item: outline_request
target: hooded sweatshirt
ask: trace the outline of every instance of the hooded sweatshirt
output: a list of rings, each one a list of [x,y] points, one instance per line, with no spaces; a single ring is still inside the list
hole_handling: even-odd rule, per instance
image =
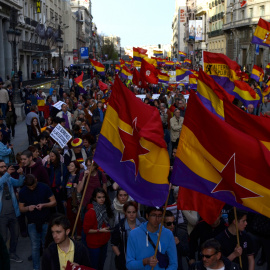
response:
[[[24,167],[23,170],[25,175],[29,174],[33,174],[37,179],[38,182],[41,182],[50,186],[50,183],[48,174],[46,169],[42,164],[42,162],[36,162],[33,166],[29,167]]]
[[[155,251],[151,244],[148,240],[148,234],[153,241],[155,245],[158,239],[159,229],[156,232],[152,233],[147,230],[147,226],[148,222],[144,222],[137,228],[131,231],[128,240],[127,248],[126,265],[127,269],[132,270],[151,269],[150,265],[143,266],[143,259],[153,256]],[[175,242],[174,237],[171,231],[163,227],[158,248],[159,251],[164,254],[166,253],[169,257],[169,265],[166,269],[169,270],[177,270],[178,265],[177,260],[177,255]],[[160,268],[158,264],[154,269],[155,270],[165,269],[166,268]]]

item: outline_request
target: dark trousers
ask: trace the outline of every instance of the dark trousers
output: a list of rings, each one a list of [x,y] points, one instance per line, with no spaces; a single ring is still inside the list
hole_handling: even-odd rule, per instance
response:
[[[103,270],[103,269],[107,254],[107,248],[108,244],[106,244],[98,248],[94,249],[90,248],[88,248],[90,261],[91,263],[90,267],[91,267],[97,270]]]
[[[19,233],[19,227],[17,219],[15,213],[11,213],[13,214],[1,215],[0,216],[0,233],[2,236],[4,240],[4,242],[7,242],[8,238],[8,229],[10,232],[10,253],[16,253],[16,249],[18,241]]]
[[[29,145],[31,145],[31,125],[27,125],[27,129],[28,139]]]
[[[12,135],[13,138],[15,135],[15,124],[12,125],[7,125],[8,129],[11,129]]]

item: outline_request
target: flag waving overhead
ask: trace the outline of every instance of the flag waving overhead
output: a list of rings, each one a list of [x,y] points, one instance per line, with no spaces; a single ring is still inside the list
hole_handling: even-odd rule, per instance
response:
[[[190,70],[186,69],[180,68],[177,67],[176,70],[176,81],[178,81],[182,80],[187,76],[191,74],[193,74]]]
[[[246,108],[249,104],[253,104],[255,108],[258,104],[259,103],[261,98],[260,97],[255,91],[255,90],[251,88],[248,84],[243,81],[234,81],[235,87],[232,94],[239,100],[243,103]]]
[[[251,43],[257,44],[265,46],[270,47],[270,23],[266,21],[261,18],[260,18],[258,22],[258,24],[254,33]]]
[[[89,59],[91,63],[94,67],[97,72],[101,75],[105,75],[105,69],[104,65],[97,61],[93,60],[89,58]]]
[[[82,84],[83,80],[83,76],[84,74],[82,71],[81,75],[75,78],[74,77],[74,82],[78,84],[82,89],[83,87],[83,82]]]
[[[140,203],[153,206],[160,206],[164,204],[168,193],[168,177],[170,164],[161,121],[159,113],[157,109],[151,106],[146,105],[131,92],[128,88],[123,85],[118,76],[116,76],[101,132],[99,137],[94,159],[106,172],[111,178],[115,181],[133,198]]]
[[[127,78],[132,75],[132,72],[125,66],[123,66],[121,72],[120,76],[125,79],[129,79]]]
[[[158,82],[158,73],[155,67],[151,64],[146,61],[147,60],[142,59],[142,63],[140,73],[141,79],[146,82],[153,84],[157,84]]]
[[[171,180],[172,184],[182,186],[208,195],[242,209],[252,209],[264,215],[270,217],[270,182],[268,181],[270,173],[270,153],[262,143],[256,139],[234,128],[214,115],[205,108],[195,93],[193,91],[190,95],[176,155]]]
[[[204,51],[203,53],[203,57],[204,63],[203,62],[204,71],[209,75],[214,78],[215,81],[220,85],[228,92],[229,92],[231,95],[234,88],[234,84],[233,82],[238,79],[237,73],[238,74],[240,70],[240,66],[234,61],[230,59],[225,55],[220,53],[213,53]]]
[[[251,73],[250,78],[255,80],[255,81],[259,82],[263,81],[264,73],[263,69],[260,67],[256,65],[254,65]]]
[[[268,149],[270,152],[270,118],[255,116],[257,115],[248,114],[235,106],[234,105],[224,101],[224,109],[225,121],[232,126],[237,129],[261,141]]]
[[[187,54],[181,51],[179,51],[179,55],[183,57],[186,57]]]
[[[140,63],[142,59],[147,56],[147,51],[148,50],[144,49],[137,47],[138,48],[133,47],[133,60],[135,61],[139,61]]]
[[[231,103],[234,99],[234,96],[233,96],[229,94],[211,77],[204,72],[205,71],[200,70],[199,73],[197,89],[197,94],[199,98],[206,108],[214,114],[218,116],[219,118],[224,119],[224,113],[223,100],[228,99]]]
[[[163,52],[158,50],[153,50],[153,54],[157,57],[158,56],[163,56]]]
[[[162,72],[158,70],[157,69],[158,75],[158,82],[161,83],[169,83],[170,77],[170,75]]]

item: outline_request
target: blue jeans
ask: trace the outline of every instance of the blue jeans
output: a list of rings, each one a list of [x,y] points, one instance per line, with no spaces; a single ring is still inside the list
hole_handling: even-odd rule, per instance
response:
[[[103,269],[107,254],[107,248],[108,244],[106,244],[98,248],[95,249],[89,248],[88,249],[90,261],[90,267],[91,267],[98,270],[103,270]]]
[[[36,226],[33,222],[32,224],[28,224],[28,230],[29,236],[31,240],[32,253],[33,269],[40,269],[40,244],[42,241],[42,246],[44,247],[46,232],[47,234],[48,224],[43,224],[42,227],[42,232],[37,232],[36,227]]]

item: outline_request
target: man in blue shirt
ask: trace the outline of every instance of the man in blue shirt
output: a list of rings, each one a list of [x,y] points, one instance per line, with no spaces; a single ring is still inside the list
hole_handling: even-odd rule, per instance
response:
[[[16,171],[19,173],[19,179],[15,179],[10,176],[15,170],[12,166],[7,169],[7,167],[4,161],[0,159],[0,233],[6,243],[8,236],[8,229],[10,232],[10,260],[20,263],[23,262],[16,253],[17,244],[19,235],[19,227],[18,223],[17,218],[20,214],[18,203],[16,197],[14,190],[14,187],[22,186],[24,181],[23,171],[22,167]]]

